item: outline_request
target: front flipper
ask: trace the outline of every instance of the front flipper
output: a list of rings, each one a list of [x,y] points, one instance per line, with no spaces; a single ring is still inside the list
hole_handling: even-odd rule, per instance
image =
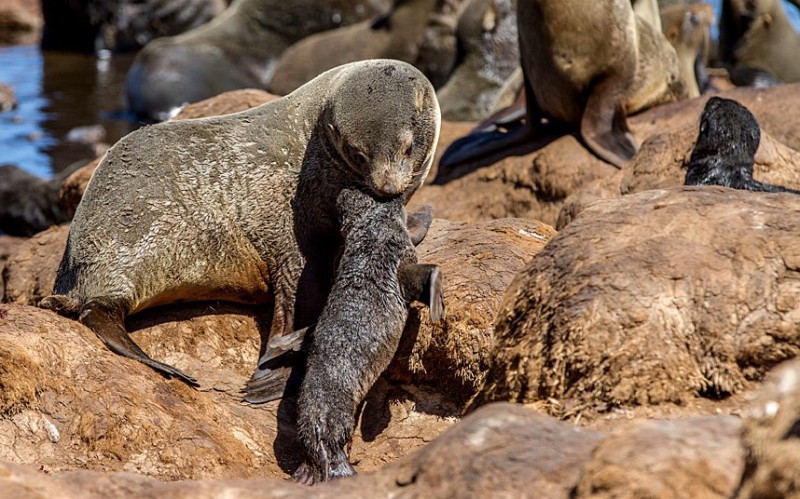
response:
[[[416,246],[424,239],[432,222],[432,215],[433,209],[431,206],[425,205],[418,211],[407,213],[407,229],[413,245]]]
[[[592,91],[587,101],[581,121],[580,130],[581,136],[591,151],[602,159],[618,168],[622,168],[637,152],[638,147],[626,121],[625,111],[622,102],[618,99],[614,99],[617,90],[615,80],[609,79],[598,84]]]
[[[439,265],[429,264],[406,263],[401,265],[398,271],[398,277],[405,300],[409,303],[416,300],[423,302],[429,307],[432,323],[438,323],[444,318],[445,312],[441,271]]]
[[[151,359],[130,337],[124,327],[124,317],[116,307],[105,304],[103,300],[91,300],[82,307],[80,314],[80,322],[90,328],[106,345],[112,351],[125,357],[139,361],[168,377],[176,377],[193,386],[199,386],[198,382],[175,367]]]

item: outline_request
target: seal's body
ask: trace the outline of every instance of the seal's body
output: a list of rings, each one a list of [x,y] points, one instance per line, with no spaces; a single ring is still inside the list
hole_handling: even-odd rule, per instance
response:
[[[688,90],[689,97],[696,97],[700,95],[707,82],[708,77],[705,69],[708,63],[711,43],[711,25],[714,21],[714,14],[710,4],[701,3],[688,5],[668,7],[661,9],[661,20],[664,34],[672,45],[677,53],[683,79],[685,85]]]
[[[98,167],[75,214],[52,296],[43,300],[42,307],[79,312],[81,319],[115,352],[142,361],[165,374],[177,376],[193,384],[194,380],[172,367],[152,360],[133,342],[124,329],[124,316],[149,307],[180,301],[215,299],[251,303],[275,299],[270,336],[280,336],[310,325],[320,313],[330,286],[341,241],[335,200],[342,187],[359,184],[377,196],[408,198],[421,185],[432,163],[440,120],[433,87],[418,70],[400,61],[374,60],[346,65],[327,72],[290,95],[244,112],[223,116],[162,123],[130,133],[110,149]]]
[[[776,185],[766,184],[753,179],[754,159],[760,140],[760,128],[756,119],[748,109],[734,100],[717,97],[712,97],[706,104],[701,115],[698,139],[692,152],[685,180],[685,185],[717,185],[739,189],[764,192],[788,192],[800,195],[800,191]]]
[[[211,97],[223,92],[243,88],[264,88],[271,77],[274,66],[281,53],[293,43],[313,33],[352,23],[367,18],[386,2],[382,0],[372,0],[358,3],[346,0],[235,0],[230,7],[210,22],[178,36],[158,38],[138,53],[126,76],[126,100],[128,109],[139,119],[147,122],[162,121],[170,117],[183,105]]]
[[[688,94],[682,82],[676,54],[660,31],[634,14],[629,0],[605,0],[593,2],[578,0],[529,0],[518,2],[517,13],[521,60],[525,83],[527,123],[510,133],[477,133],[453,144],[441,159],[437,181],[450,175],[455,166],[479,159],[530,141],[541,124],[542,119],[579,127],[581,136],[591,151],[603,160],[620,167],[634,155],[638,147],[627,125],[626,116],[653,106],[685,98]]]
[[[356,408],[378,377],[388,365],[396,350],[408,316],[408,305],[399,276],[401,266],[416,266],[417,257],[407,231],[402,200],[379,201],[356,189],[345,189],[340,192],[337,204],[342,221],[344,249],[337,271],[336,279],[326,305],[315,328],[298,401],[298,435],[308,454],[308,460],[295,472],[294,479],[308,484],[355,474],[348,461],[343,447],[351,441]]]

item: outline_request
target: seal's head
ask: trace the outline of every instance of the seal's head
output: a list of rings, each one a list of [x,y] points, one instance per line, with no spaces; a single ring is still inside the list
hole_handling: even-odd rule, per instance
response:
[[[421,72],[409,64],[393,60],[372,60],[352,64],[342,72],[333,85],[328,101],[326,132],[345,163],[364,183],[367,188],[379,197],[395,197],[401,195],[407,200],[423,182],[431,167],[440,127],[440,111],[433,87]]]
[[[733,162],[742,161],[752,163],[760,141],[760,128],[756,119],[748,109],[734,100],[718,97],[712,97],[706,104],[700,118],[699,132],[694,151],[692,156],[701,156],[714,155]]]

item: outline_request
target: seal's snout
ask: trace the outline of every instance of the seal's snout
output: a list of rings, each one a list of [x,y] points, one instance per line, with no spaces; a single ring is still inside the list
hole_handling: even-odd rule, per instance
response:
[[[376,186],[381,194],[388,196],[396,196],[402,192],[402,186],[401,182],[397,179],[391,176],[387,176],[382,179],[378,182]]]

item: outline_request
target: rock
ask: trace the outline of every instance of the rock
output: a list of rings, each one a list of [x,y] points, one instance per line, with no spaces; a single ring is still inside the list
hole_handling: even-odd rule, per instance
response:
[[[229,114],[250,109],[278,98],[280,97],[258,89],[242,89],[222,93],[214,97],[190,104],[183,108],[177,115],[172,118],[173,121]]]
[[[4,112],[12,110],[17,107],[17,102],[13,88],[7,85],[0,83],[0,112]]]
[[[0,305],[0,385],[4,388],[0,409],[0,461],[33,464],[48,472],[78,469],[133,472],[168,480],[214,478],[286,477],[299,463],[303,452],[295,438],[293,401],[285,400],[258,406],[243,405],[240,392],[258,358],[261,326],[255,308],[209,303],[142,313],[129,323],[143,349],[196,375],[202,386],[196,391],[178,380],[167,380],[143,364],[111,353],[90,330],[77,322],[37,308],[17,305]],[[411,396],[402,390],[382,384],[372,391],[351,451],[360,472],[370,471],[425,444],[453,424],[452,419],[439,416],[450,409],[425,393]],[[418,411],[417,406],[426,407],[431,413]]]
[[[0,232],[15,236],[31,236],[55,224],[62,223],[68,220],[67,213],[62,210],[57,200],[60,186],[66,176],[80,165],[72,165],[49,180],[45,180],[31,174],[13,165],[0,165]]]
[[[490,355],[492,365],[475,405],[499,399],[526,402],[554,399],[561,406],[604,411],[610,407],[689,402],[698,395],[723,398],[752,386],[773,365],[800,353],[798,337],[800,282],[800,254],[796,239],[800,198],[790,194],[763,194],[716,187],[647,191],[591,204],[541,251],[510,285],[497,320],[495,349]]]
[[[5,278],[4,278],[6,262],[10,255],[15,252],[19,245],[23,243],[24,239],[12,236],[0,235],[0,303],[4,302],[5,292]]]
[[[29,44],[36,42],[43,24],[42,14],[39,0],[5,0],[0,6],[0,44],[8,45]],[[3,98],[0,97],[0,104]]]
[[[534,220],[506,219],[477,223],[451,222],[436,219],[433,223],[426,237],[417,248],[419,262],[435,263],[441,266],[444,283],[445,322],[433,326],[428,319],[427,309],[417,305],[413,308],[401,343],[390,370],[390,376],[416,385],[431,384],[440,392],[452,395],[456,400],[463,401],[472,396],[480,385],[490,362],[489,356],[495,341],[493,325],[505,291],[514,277],[545,245],[556,232],[550,227]]]
[[[641,421],[622,426],[602,441],[593,451],[591,461],[585,466],[574,497],[579,498],[661,497],[726,498],[734,497],[744,466],[744,450],[740,441],[741,419],[729,416],[707,416],[672,420]]]
[[[24,305],[35,305],[44,297],[52,294],[57,269],[62,257],[68,234],[69,225],[53,226],[18,245],[6,261],[4,274],[5,282],[4,302]]]
[[[76,170],[68,176],[59,187],[58,196],[58,204],[67,215],[68,219],[71,220],[87,186],[90,179],[103,157],[102,155],[84,166]]]
[[[443,185],[427,185],[414,197],[414,202],[433,205],[437,212],[437,216],[454,220],[473,221],[506,217],[533,218],[555,226],[562,206],[567,197],[591,183],[616,174],[618,170],[593,156],[574,135],[543,135],[539,141],[516,151],[517,156],[509,156],[503,159],[491,158],[479,164],[465,166],[442,180]],[[764,134],[784,158],[776,158],[767,153],[761,160],[779,165],[795,159],[788,156],[786,148],[775,144],[771,139],[793,150],[800,151],[800,121],[786,118],[786,109],[800,105],[800,83],[763,89],[739,88],[722,92],[717,95],[737,100],[750,109],[758,119]],[[638,141],[642,144],[655,135],[663,135],[660,153],[651,159],[667,157],[682,159],[688,142],[672,143],[671,135],[683,131],[690,134],[692,145],[696,134],[698,119],[709,95],[655,107],[627,119]],[[464,135],[443,133],[450,126],[444,123],[439,147],[441,155],[452,140]],[[459,125],[459,130],[469,131],[466,125]],[[433,182],[435,171],[428,182]],[[757,165],[756,176],[761,171]]]
[[[800,498],[800,360],[795,359],[782,364],[769,374],[760,392],[745,413],[745,429],[743,438],[747,451],[747,465],[744,476],[740,497],[744,499],[772,497]]]

